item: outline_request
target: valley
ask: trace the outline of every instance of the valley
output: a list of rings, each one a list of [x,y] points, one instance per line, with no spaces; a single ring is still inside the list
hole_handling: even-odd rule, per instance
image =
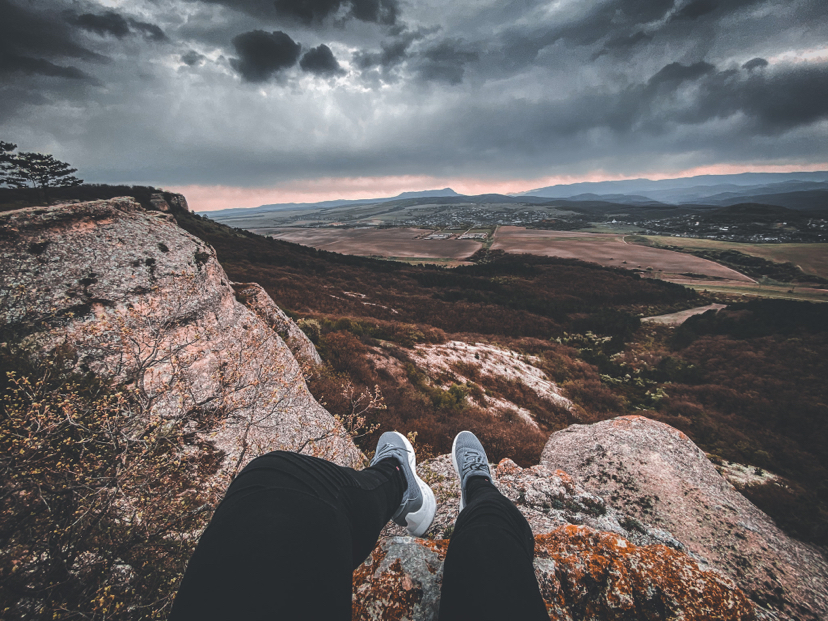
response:
[[[206,214],[217,222],[294,243],[345,254],[452,267],[485,261],[491,251],[575,259],[630,270],[645,278],[656,278],[727,296],[747,296],[828,302],[828,176],[824,173],[715,175],[711,176],[657,181],[639,180],[574,184],[541,188],[517,195],[461,196],[449,189],[405,194],[398,197],[301,205],[267,205],[252,209],[233,209]]]
[[[771,285],[790,298],[791,283],[761,284],[744,275],[725,280],[687,278],[681,285],[648,276],[642,257],[669,256],[679,263],[662,265],[675,273],[686,261],[704,265],[715,276],[732,274],[730,268],[689,254],[634,244],[624,235],[553,231],[502,226],[469,258],[477,262],[446,269],[438,263],[365,258],[354,244],[345,255],[226,227],[204,217],[178,215],[180,225],[211,244],[232,279],[258,282],[294,317],[316,345],[327,366],[310,376],[309,387],[330,411],[344,417],[354,406],[354,396],[381,393],[384,407],[368,415],[378,430],[357,441],[366,449],[381,430],[394,429],[417,434],[417,451],[423,457],[445,453],[456,429],[470,428],[492,447],[492,460],[508,456],[524,466],[536,463],[546,437],[555,430],[635,412],[681,429],[717,463],[734,470],[733,463],[782,478],[757,480],[738,488],[790,533],[811,542],[828,543],[828,463],[825,459],[825,362],[828,358],[828,306],[772,298]],[[593,261],[552,256],[547,247],[555,241]],[[405,243],[438,247],[449,239],[423,239],[419,231]],[[495,247],[501,238],[513,249],[533,250],[536,254],[517,254]],[[317,229],[329,243],[347,230]],[[636,263],[623,268],[623,250]],[[376,229],[359,234],[382,234],[396,229]],[[679,314],[680,319],[643,320]],[[825,299],[815,286],[814,299]],[[539,372],[545,383],[532,383]]]

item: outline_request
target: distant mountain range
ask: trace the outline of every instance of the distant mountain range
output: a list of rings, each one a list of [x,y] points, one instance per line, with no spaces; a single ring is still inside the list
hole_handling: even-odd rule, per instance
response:
[[[414,204],[426,201],[441,204],[464,203],[521,203],[544,204],[559,203],[568,207],[579,206],[590,211],[612,205],[625,205],[644,208],[699,205],[724,206],[746,203],[769,204],[798,210],[821,211],[828,209],[828,171],[790,173],[746,173],[730,175],[708,175],[660,180],[638,179],[616,181],[586,182],[550,186],[512,195],[489,194],[474,196],[461,195],[449,188],[416,192],[405,192],[393,197],[326,201],[315,203],[292,203],[264,205],[253,208],[237,208],[204,213],[217,219],[289,210],[320,209],[396,202]]]
[[[544,187],[520,193],[516,196],[530,196],[552,198],[571,198],[588,195],[592,201],[597,197],[615,202],[621,196],[634,196],[638,199],[645,198],[656,201],[676,204],[696,202],[703,199],[729,193],[743,196],[828,188],[828,171],[816,172],[780,173],[746,173],[730,175],[707,175],[661,180],[638,179],[614,181],[588,182]]]
[[[324,208],[339,207],[345,205],[357,206],[357,205],[382,203],[410,199],[418,199],[438,197],[457,197],[462,196],[450,188],[413,192],[405,192],[393,197],[376,198],[349,200],[342,199],[312,203],[293,203],[269,204],[251,208],[234,208],[201,213],[212,216],[226,216],[243,214],[252,214],[305,208]]]

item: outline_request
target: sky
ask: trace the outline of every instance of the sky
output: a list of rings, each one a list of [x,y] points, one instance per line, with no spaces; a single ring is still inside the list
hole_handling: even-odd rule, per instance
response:
[[[828,170],[828,4],[823,0],[453,0],[0,0],[0,139],[18,144],[19,150],[49,153],[72,164],[87,182],[144,184],[184,192],[193,208],[203,210],[286,202],[389,196],[405,191],[450,187],[461,193],[516,192],[558,183],[641,177],[664,178],[704,172]]]

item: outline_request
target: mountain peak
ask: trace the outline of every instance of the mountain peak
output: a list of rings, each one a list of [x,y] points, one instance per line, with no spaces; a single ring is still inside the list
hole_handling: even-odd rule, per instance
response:
[[[402,192],[394,198],[398,199],[417,198],[439,197],[456,196],[461,196],[452,189],[447,187],[447,188],[431,190],[421,191]]]

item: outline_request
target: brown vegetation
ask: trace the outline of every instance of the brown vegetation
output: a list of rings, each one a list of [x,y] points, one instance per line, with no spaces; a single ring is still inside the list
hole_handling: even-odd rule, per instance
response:
[[[0,499],[0,606],[3,618],[120,619],[166,618],[179,580],[194,545],[192,534],[205,526],[220,491],[205,484],[218,469],[221,455],[197,440],[193,427],[207,424],[195,415],[174,420],[147,417],[133,391],[109,387],[94,378],[68,374],[60,357],[28,369],[27,359],[4,352],[0,385],[4,396],[0,421],[0,469],[2,484]]]
[[[680,428],[705,450],[734,461],[764,467],[790,479],[803,490],[798,506],[808,503],[802,519],[792,520],[793,506],[754,498],[790,532],[804,539],[826,543],[828,464],[825,460],[825,414],[828,341],[823,333],[814,334],[813,325],[828,324],[823,310],[785,324],[774,324],[773,317],[795,317],[789,309],[768,308],[751,320],[697,334],[704,315],[687,322],[674,338],[674,329],[652,326],[638,328],[634,314],[652,315],[700,304],[694,292],[662,282],[641,279],[626,271],[608,269],[571,260],[490,252],[474,257],[488,262],[453,270],[397,264],[327,253],[262,238],[189,216],[181,224],[212,244],[232,278],[259,281],[281,305],[320,324],[319,349],[334,371],[363,390],[379,385],[387,407],[370,418],[382,431],[393,428],[416,433],[420,451],[446,452],[455,431],[467,427],[484,437],[495,459],[508,456],[523,464],[536,463],[546,434],[566,423],[595,421],[637,411]],[[441,389],[419,369],[395,375],[372,362],[372,348],[394,355],[405,368],[405,348],[422,342],[443,342],[448,335],[464,341],[487,340],[539,358],[537,364],[577,405],[571,418],[538,402],[518,386],[479,377],[470,369],[456,369],[471,384]],[[542,431],[533,431],[516,417],[495,417],[485,409],[485,390],[505,398],[507,394],[532,412]],[[313,393],[331,403],[340,387],[318,377],[309,382]],[[375,436],[366,436],[361,445],[370,451]],[[761,334],[745,328],[762,324]],[[332,335],[341,330],[352,336]]]

